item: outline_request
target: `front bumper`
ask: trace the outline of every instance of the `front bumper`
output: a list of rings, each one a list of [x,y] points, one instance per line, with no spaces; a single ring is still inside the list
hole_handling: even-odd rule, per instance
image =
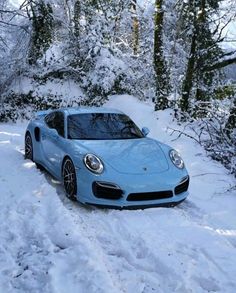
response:
[[[188,185],[183,188],[183,182],[189,181],[189,177],[186,169],[181,170],[169,169],[168,171],[157,174],[148,174],[146,175],[118,173],[113,174],[109,172],[100,175],[96,175],[90,172],[81,172],[81,170],[77,170],[77,189],[78,193],[77,196],[79,201],[85,204],[91,204],[104,207],[123,208],[143,208],[161,206],[173,206],[184,200],[188,195]],[[104,193],[104,197],[101,193],[97,194],[94,186],[95,182],[106,183],[117,186],[123,192],[120,194],[116,192],[114,196],[109,197],[108,192]],[[144,199],[147,194],[147,200]],[[135,198],[136,194],[138,200]],[[133,194],[135,195],[130,199]]]
[[[101,208],[110,208],[120,210],[126,210],[143,209],[159,207],[173,207],[179,204],[184,201],[186,197],[185,198],[179,201],[173,202],[159,203],[155,203],[143,205],[139,204],[133,205],[120,206],[99,204],[91,203],[86,203],[84,204],[91,205]]]

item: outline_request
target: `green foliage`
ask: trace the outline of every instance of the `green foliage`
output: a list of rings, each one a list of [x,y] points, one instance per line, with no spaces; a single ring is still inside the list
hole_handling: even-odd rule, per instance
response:
[[[235,86],[231,85],[226,85],[215,89],[214,92],[214,98],[219,100],[223,100],[229,98],[234,98],[232,97],[236,96],[236,90]]]

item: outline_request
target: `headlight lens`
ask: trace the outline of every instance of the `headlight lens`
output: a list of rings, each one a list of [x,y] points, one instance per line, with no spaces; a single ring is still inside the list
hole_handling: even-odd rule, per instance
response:
[[[170,158],[172,162],[177,168],[182,169],[184,168],[184,162],[179,153],[175,150],[171,150],[169,154]]]
[[[86,155],[85,155],[84,159],[84,163],[87,168],[91,171],[97,174],[101,174],[102,173],[104,168],[101,160],[96,156],[92,154],[88,154]]]

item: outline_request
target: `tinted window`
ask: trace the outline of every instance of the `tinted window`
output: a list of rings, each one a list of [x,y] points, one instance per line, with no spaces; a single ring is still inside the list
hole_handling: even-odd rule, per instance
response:
[[[48,127],[53,128],[57,130],[58,134],[64,137],[64,114],[61,112],[53,112],[45,117],[45,122],[47,123]]]
[[[73,139],[89,139],[100,140],[119,139],[123,139],[142,138],[143,136],[142,132],[139,129],[129,117],[123,114],[107,113],[89,113],[87,114],[80,114],[72,115],[68,116],[68,138]]]
[[[45,117],[45,121],[48,126],[48,127],[53,128],[54,128],[54,122],[55,112],[49,114]]]

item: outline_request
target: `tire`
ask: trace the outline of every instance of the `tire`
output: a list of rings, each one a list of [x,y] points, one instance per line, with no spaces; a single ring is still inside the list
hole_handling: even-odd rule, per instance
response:
[[[29,160],[33,161],[33,144],[32,139],[30,133],[27,133],[25,137],[25,159],[29,159]]]
[[[41,171],[45,171],[45,170],[44,166],[40,164],[35,162],[35,164],[38,170],[39,169]]]
[[[70,158],[66,158],[63,164],[62,171],[62,173],[63,183],[66,195],[69,199],[74,201],[77,200],[76,193],[77,195],[77,188],[76,173],[74,165],[71,159]]]

